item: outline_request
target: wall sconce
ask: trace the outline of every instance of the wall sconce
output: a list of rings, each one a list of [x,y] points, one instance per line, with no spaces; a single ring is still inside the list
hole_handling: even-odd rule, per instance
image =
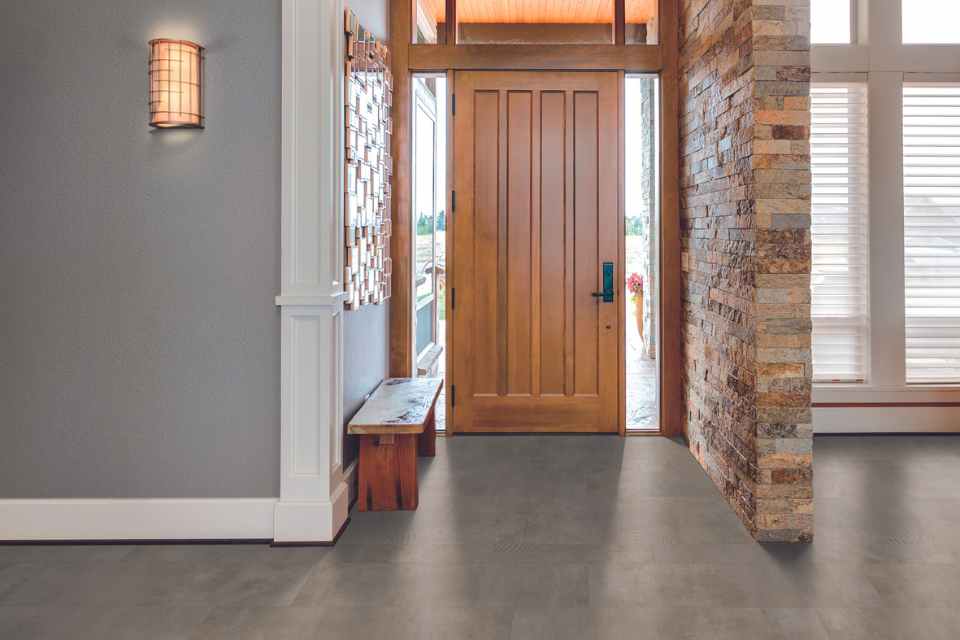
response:
[[[204,48],[191,41],[167,39],[155,39],[150,41],[149,74],[149,96],[150,126],[158,128],[204,128],[204,121],[202,88]]]

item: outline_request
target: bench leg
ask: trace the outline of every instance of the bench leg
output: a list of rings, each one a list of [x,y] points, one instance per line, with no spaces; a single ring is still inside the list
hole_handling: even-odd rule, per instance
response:
[[[416,435],[410,434],[401,435],[361,436],[360,441],[359,482],[359,511],[415,510],[418,505],[418,494],[416,460],[417,446]]]
[[[436,453],[436,436],[435,413],[435,407],[430,410],[424,425],[424,431],[418,435],[418,455],[422,457],[435,457]]]

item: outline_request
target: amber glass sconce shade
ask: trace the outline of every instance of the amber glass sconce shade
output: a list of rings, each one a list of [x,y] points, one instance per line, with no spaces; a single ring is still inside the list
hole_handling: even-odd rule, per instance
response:
[[[204,128],[203,100],[203,47],[191,41],[167,39],[155,39],[150,41],[149,74],[149,98],[150,126],[157,128]]]

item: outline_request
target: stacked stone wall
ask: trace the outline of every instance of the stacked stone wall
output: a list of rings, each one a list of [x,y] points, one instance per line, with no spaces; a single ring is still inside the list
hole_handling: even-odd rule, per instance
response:
[[[681,224],[684,311],[686,431],[692,452],[756,538],[765,541],[806,541],[813,538],[812,476],[810,270],[810,203],[809,0],[680,0],[681,190]]]

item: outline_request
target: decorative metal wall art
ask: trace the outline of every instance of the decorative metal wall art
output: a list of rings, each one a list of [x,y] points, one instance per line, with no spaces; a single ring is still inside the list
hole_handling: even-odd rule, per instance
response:
[[[368,304],[380,304],[390,297],[392,265],[390,256],[392,160],[390,153],[392,129],[392,78],[387,47],[362,28],[356,16],[348,10],[345,14],[346,47],[345,126],[346,159],[345,166],[345,268],[344,272],[345,308],[353,310]]]

